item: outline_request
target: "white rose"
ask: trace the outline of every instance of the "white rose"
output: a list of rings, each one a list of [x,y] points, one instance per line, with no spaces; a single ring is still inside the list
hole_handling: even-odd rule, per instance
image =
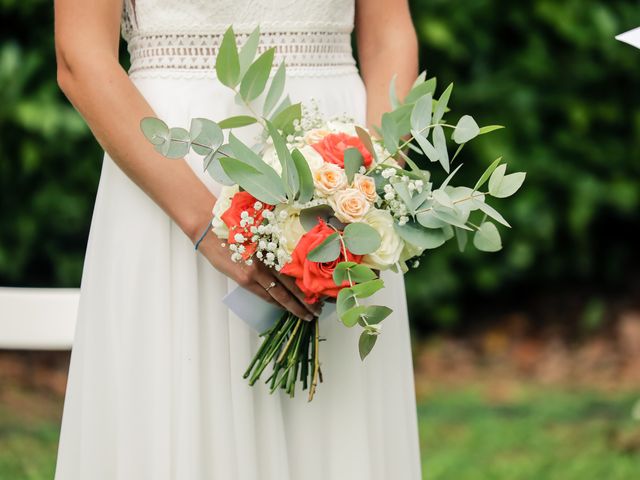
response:
[[[229,231],[227,227],[220,217],[224,212],[230,208],[232,202],[232,198],[239,190],[238,184],[231,186],[223,186],[217,200],[216,201],[213,208],[212,213],[214,217],[212,221],[212,230],[218,238],[227,239]]]
[[[297,245],[301,237],[306,233],[300,221],[300,210],[285,206],[278,206],[276,209],[276,213],[279,223],[281,232],[280,237],[280,247],[290,256]],[[283,210],[287,213],[286,217],[282,220],[280,215]]]
[[[395,265],[400,259],[402,253],[405,246],[403,241],[395,231],[393,218],[387,210],[373,209],[368,212],[363,221],[375,229],[380,234],[381,240],[380,247],[374,252],[363,257],[362,263],[374,268],[382,270],[387,269]]]
[[[324,163],[322,156],[312,146],[306,145],[298,149],[302,154],[307,162],[312,173],[319,169]]]
[[[352,223],[360,221],[366,215],[370,208],[370,204],[365,195],[360,190],[353,188],[347,188],[337,192],[329,198],[329,204],[333,209],[337,218],[344,223]]]
[[[347,183],[347,178],[344,170],[335,164],[327,163],[323,163],[323,165],[313,172],[313,177],[316,190],[321,195],[328,196],[346,187]]]
[[[268,145],[263,154],[262,158],[265,163],[270,166],[280,175],[282,171],[282,166],[278,157],[274,145]]]

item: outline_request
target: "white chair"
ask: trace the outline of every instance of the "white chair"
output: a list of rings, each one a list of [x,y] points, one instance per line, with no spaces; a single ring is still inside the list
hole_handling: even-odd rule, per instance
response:
[[[74,334],[79,295],[79,289],[12,288],[0,287],[0,349],[66,350],[71,348]]]

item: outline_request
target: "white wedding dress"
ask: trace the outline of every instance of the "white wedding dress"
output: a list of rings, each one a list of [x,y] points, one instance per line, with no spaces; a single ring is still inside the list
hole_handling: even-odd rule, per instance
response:
[[[86,256],[79,313],[63,419],[56,475],[57,480],[415,480],[421,477],[411,351],[403,278],[386,274],[386,289],[374,300],[394,308],[371,355],[362,363],[357,355],[357,329],[346,329],[334,317],[321,321],[321,335],[327,339],[320,347],[324,380],[310,404],[300,389],[293,400],[282,394],[270,395],[264,385],[249,387],[241,376],[258,344],[258,335],[220,303],[234,285],[203,258],[176,225],[105,155]],[[134,6],[126,0],[122,33],[128,42],[132,63],[129,76],[160,118],[172,126],[187,126],[194,116],[218,120],[242,112],[229,90],[216,81],[213,67],[216,48],[228,25],[245,36],[259,24],[262,32],[262,47],[276,47],[278,62],[285,56],[288,67],[287,91],[295,102],[314,98],[326,115],[347,114],[364,123],[366,93],[352,57],[350,38],[354,17],[354,0],[138,0]],[[214,194],[221,188],[203,171],[200,156],[186,159]]]

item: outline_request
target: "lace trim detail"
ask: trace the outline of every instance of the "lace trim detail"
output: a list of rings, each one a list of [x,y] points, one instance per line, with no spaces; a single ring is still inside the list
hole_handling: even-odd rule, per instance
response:
[[[222,34],[164,34],[154,35],[134,35],[130,38],[128,47],[131,59],[130,75],[154,72],[160,73],[168,71],[176,73],[182,72],[190,75],[199,71],[207,76],[214,73],[215,58],[222,38]],[[319,70],[324,74],[357,73],[351,47],[351,38],[349,32],[323,31],[265,32],[261,34],[261,43],[258,48],[259,53],[273,46],[276,50],[274,66],[285,60],[288,74],[303,75]],[[237,34],[241,45],[248,34]]]

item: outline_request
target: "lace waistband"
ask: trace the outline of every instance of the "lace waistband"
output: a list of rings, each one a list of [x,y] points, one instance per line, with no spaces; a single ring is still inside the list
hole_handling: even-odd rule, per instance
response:
[[[128,46],[131,60],[130,75],[173,76],[215,76],[215,59],[222,38],[222,34],[161,34],[143,35],[139,34],[131,37]],[[285,60],[288,75],[331,75],[357,72],[352,52],[350,32],[314,31],[300,31],[298,32],[261,32],[261,43],[258,48],[259,53],[275,46],[276,53],[274,65],[278,65],[281,61]],[[248,35],[237,35],[241,45]]]

